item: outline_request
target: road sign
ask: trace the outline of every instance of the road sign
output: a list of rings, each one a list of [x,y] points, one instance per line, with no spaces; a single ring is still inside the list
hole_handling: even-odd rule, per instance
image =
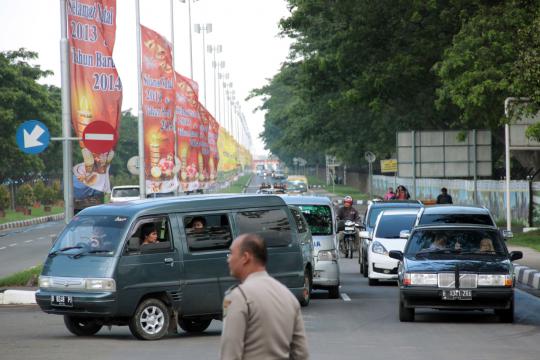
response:
[[[127,165],[128,171],[133,175],[139,175],[139,157],[137,156],[133,156],[128,160]]]
[[[365,154],[365,160],[369,163],[373,163],[376,159],[376,158],[375,154],[369,151],[366,151]]]
[[[104,153],[110,151],[115,146],[118,139],[117,134],[113,127],[108,123],[104,121],[94,121],[89,124],[83,131],[82,140],[86,148],[88,148],[91,152],[99,154],[100,153]]]
[[[29,120],[20,125],[16,133],[16,141],[20,149],[24,152],[30,154],[37,154],[43,151],[48,147],[50,140],[50,134],[48,129],[45,124],[37,120]]]
[[[381,172],[384,173],[393,173],[397,172],[397,160],[395,159],[388,159],[384,160],[381,160]]]

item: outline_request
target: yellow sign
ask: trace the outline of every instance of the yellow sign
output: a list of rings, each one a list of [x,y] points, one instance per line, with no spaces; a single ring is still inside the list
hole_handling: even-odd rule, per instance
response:
[[[393,172],[393,173],[397,172],[398,168],[397,167],[397,160],[395,159],[389,159],[385,160],[381,160],[381,171],[382,173],[386,173]]]

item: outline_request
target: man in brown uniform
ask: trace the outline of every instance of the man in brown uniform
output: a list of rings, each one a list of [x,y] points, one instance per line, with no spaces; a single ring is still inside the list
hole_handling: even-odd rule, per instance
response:
[[[241,284],[232,288],[227,291],[223,306],[223,326],[220,355],[222,359],[309,359],[303,320],[298,301],[290,291],[281,283],[268,275],[265,268],[267,257],[267,251],[262,238],[254,234],[244,234],[235,239],[230,248],[230,254],[228,262],[231,275],[240,280]]]

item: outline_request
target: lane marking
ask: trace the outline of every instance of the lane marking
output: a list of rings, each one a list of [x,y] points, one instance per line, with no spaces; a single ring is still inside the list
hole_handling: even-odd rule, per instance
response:
[[[6,249],[5,245],[4,247],[0,247],[0,250],[2,250]]]
[[[12,243],[14,244],[10,244],[9,247],[13,247],[17,245],[17,243]]]
[[[351,298],[345,293],[341,293],[341,297],[344,301],[348,302],[346,301],[351,301]]]
[[[26,240],[25,243],[29,243],[34,241],[33,240]]]
[[[42,240],[46,238],[44,237],[39,237],[38,240]]]

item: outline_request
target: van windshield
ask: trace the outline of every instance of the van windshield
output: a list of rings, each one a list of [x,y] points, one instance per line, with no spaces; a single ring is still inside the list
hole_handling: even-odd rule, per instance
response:
[[[307,186],[304,182],[296,181],[287,181],[287,190],[290,191],[305,191],[307,190]]]
[[[135,188],[123,188],[113,189],[113,193],[112,196],[115,197],[139,197],[140,195],[139,188],[137,187],[133,187]]]
[[[317,236],[332,235],[332,217],[330,207],[325,205],[297,205],[301,210],[310,228],[312,235]]]
[[[67,226],[56,241],[51,249],[50,254],[67,254],[71,255],[81,253],[96,256],[113,256],[117,250],[118,246],[122,239],[128,222],[128,218],[120,216],[75,216]]]

